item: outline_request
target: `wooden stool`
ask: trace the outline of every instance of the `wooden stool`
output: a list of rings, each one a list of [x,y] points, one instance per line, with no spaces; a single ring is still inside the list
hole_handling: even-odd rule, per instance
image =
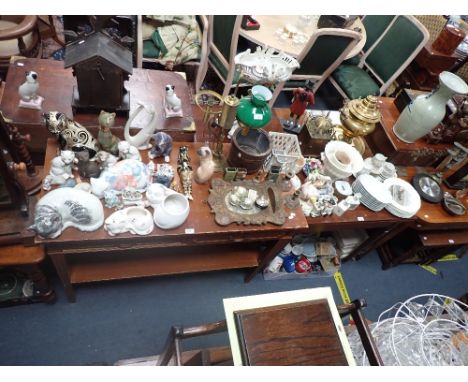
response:
[[[0,247],[0,267],[14,268],[26,275],[28,279],[32,281],[34,285],[35,294],[30,297],[25,297],[19,301],[14,301],[20,303],[45,302],[51,303],[55,301],[56,296],[45,275],[40,268],[40,263],[45,259],[45,251],[43,246],[36,246],[26,247],[20,244],[5,246]],[[9,305],[12,304],[8,302],[5,304]]]

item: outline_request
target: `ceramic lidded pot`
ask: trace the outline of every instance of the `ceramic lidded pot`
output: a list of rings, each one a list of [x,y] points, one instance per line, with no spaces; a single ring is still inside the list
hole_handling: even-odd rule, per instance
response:
[[[155,223],[159,228],[166,229],[170,229],[175,228],[183,224],[186,220],[189,214],[190,208],[187,197],[178,193],[174,193],[166,196],[160,204],[156,205],[153,217]]]

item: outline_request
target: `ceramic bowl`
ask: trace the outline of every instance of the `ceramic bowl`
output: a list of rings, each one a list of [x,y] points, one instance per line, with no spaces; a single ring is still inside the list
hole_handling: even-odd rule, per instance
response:
[[[186,220],[189,214],[190,208],[188,200],[184,195],[177,193],[166,196],[162,203],[158,205],[155,209],[153,217],[155,223],[159,228],[166,229],[170,229],[175,228],[183,224]]]

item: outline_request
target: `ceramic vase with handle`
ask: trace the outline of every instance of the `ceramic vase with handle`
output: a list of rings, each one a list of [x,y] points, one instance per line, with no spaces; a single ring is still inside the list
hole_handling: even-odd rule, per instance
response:
[[[455,94],[468,94],[468,85],[458,76],[450,72],[444,71],[439,76],[439,87],[428,95],[422,95],[417,97],[403,110],[393,128],[395,135],[401,140],[408,143],[413,143],[428,133],[438,125],[444,118],[446,111],[446,105],[450,98]]]

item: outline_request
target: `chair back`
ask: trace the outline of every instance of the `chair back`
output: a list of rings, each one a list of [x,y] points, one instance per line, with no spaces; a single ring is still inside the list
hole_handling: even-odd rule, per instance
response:
[[[345,58],[349,52],[357,43],[360,37],[359,33],[349,30],[333,28],[322,28],[312,35],[307,45],[304,49],[302,54],[297,58],[300,64],[300,68],[296,69],[293,74],[295,76],[299,75],[323,77],[327,72],[331,73]]]
[[[384,34],[376,41],[374,45],[365,55],[363,59],[367,67],[381,84],[384,84],[380,87],[386,89],[388,84],[392,82],[410,63],[424,46],[429,38],[429,34],[426,28],[413,16],[397,16]]]
[[[210,15],[209,18],[209,27],[210,31],[209,36],[209,40],[211,51],[217,55],[219,60],[220,59],[226,63],[230,63],[234,58],[237,48],[237,44],[241,20],[241,16],[231,15]]]
[[[396,16],[394,15],[368,15],[363,17],[362,22],[365,28],[367,37],[366,42],[363,48],[363,52],[367,52],[375,43],[382,35],[390,25]]]

